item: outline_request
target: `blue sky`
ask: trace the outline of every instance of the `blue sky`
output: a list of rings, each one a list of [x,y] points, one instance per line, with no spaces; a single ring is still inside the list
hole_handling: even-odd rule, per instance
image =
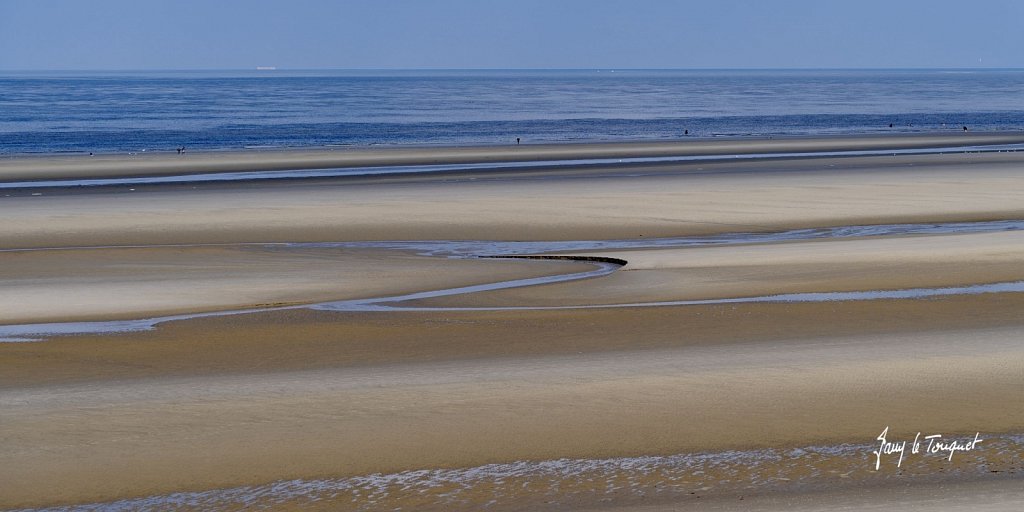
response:
[[[379,0],[375,1],[281,0],[0,0],[0,70],[92,69],[244,69],[271,65],[283,69],[349,68],[368,69],[413,68],[821,68],[850,67],[1024,67],[1024,2],[1009,0],[774,0],[633,1],[569,0]]]

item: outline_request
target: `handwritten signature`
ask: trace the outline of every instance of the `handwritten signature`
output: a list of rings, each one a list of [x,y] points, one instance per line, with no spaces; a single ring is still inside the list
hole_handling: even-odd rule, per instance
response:
[[[922,442],[928,443],[923,448],[925,454],[948,453],[947,460],[951,461],[954,454],[958,451],[966,452],[975,449],[982,440],[979,433],[975,434],[974,439],[969,441],[943,439],[942,434],[935,434],[924,436],[919,431],[910,445],[910,454],[919,454],[922,450]],[[888,437],[889,427],[887,426],[876,439],[880,442],[878,450],[871,452],[876,456],[875,471],[879,470],[883,455],[888,456],[898,454],[897,467],[900,467],[907,453],[907,441],[890,441]]]

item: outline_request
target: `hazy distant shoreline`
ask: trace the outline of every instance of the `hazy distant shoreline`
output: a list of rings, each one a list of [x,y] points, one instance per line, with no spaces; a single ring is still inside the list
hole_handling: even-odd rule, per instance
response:
[[[1024,132],[951,132],[924,134],[819,136],[811,137],[742,137],[650,142],[586,142],[551,144],[450,146],[352,147],[301,149],[270,149],[231,151],[154,152],[126,154],[0,156],[0,182],[170,176],[196,174],[366,167],[484,164],[519,162],[551,162],[583,160],[653,158],[804,153],[824,153],[994,146],[1024,144]]]

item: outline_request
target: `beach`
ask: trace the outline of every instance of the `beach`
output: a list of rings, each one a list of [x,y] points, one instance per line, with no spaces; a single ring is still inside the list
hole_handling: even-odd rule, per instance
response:
[[[213,151],[195,153],[163,152],[121,154],[77,155],[43,155],[0,158],[0,179],[6,181],[55,179],[157,176],[229,172],[393,166],[438,165],[571,160],[767,154],[833,151],[894,150],[981,145],[1018,144],[1021,137],[1016,133],[947,133],[941,134],[905,134],[897,137],[869,135],[824,138],[818,137],[757,137],[644,142],[640,141],[594,143],[555,143],[507,146],[461,146],[349,147],[275,150]]]
[[[1024,442],[1024,264],[1024,152],[1024,134],[973,134],[701,140],[665,143],[618,143],[11,157],[0,158],[0,192],[0,411],[0,509],[106,504],[110,508],[378,510],[603,510],[868,509],[940,495],[985,496],[991,511],[1019,504]],[[939,453],[876,456],[880,435],[888,426],[891,439],[913,440],[916,434],[982,442],[947,459]],[[349,175],[262,179],[249,173],[351,168]],[[188,178],[226,172],[216,182]]]

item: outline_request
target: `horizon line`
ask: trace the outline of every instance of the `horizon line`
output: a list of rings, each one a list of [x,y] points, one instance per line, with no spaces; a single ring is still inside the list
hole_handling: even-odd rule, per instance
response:
[[[444,71],[473,72],[502,71],[594,71],[598,72],[637,71],[899,71],[904,70],[913,71],[944,70],[971,71],[1024,70],[1024,67],[841,67],[650,67],[542,67],[538,68],[524,67],[474,67],[470,68],[444,67],[382,67],[378,68],[364,67],[336,68],[329,67],[293,68],[265,65],[246,67],[216,68],[73,68],[57,69],[10,69],[0,68],[0,73],[43,73],[88,72],[96,73],[115,72],[241,72],[249,71],[271,74],[277,72],[304,72],[327,71],[365,72]]]

